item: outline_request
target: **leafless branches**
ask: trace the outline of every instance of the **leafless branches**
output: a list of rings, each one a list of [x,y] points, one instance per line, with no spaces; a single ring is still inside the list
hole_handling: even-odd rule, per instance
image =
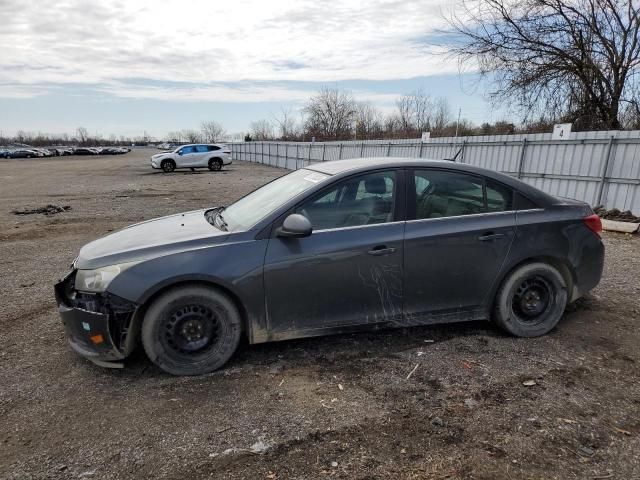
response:
[[[323,139],[340,139],[350,136],[356,116],[357,109],[357,105],[355,100],[351,93],[346,91],[324,87],[314,96],[309,101],[303,110],[307,115],[306,124],[306,128],[310,135],[316,136]]]
[[[201,124],[201,128],[202,138],[204,142],[214,143],[222,141],[226,134],[225,130],[221,124],[215,121],[203,121]]]
[[[450,19],[451,28],[462,40],[451,45],[453,53],[463,62],[476,62],[482,74],[495,81],[495,88],[491,93],[495,101],[513,100],[521,107],[525,121],[538,114],[575,122],[579,128],[621,128],[620,114],[623,110],[637,108],[638,98],[633,96],[640,62],[640,4],[633,0],[463,0],[463,11]]]

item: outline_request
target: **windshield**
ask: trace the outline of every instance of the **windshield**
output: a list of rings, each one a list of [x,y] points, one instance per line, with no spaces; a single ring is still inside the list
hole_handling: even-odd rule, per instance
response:
[[[326,179],[329,175],[305,169],[301,169],[279,178],[258,189],[229,206],[221,212],[229,230],[246,230],[252,227],[261,220],[273,212],[292,198]]]

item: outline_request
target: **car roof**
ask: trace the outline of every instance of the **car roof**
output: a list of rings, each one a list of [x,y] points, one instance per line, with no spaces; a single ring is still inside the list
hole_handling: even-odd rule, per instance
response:
[[[178,145],[179,147],[196,146],[219,146],[224,145],[221,143],[197,143],[193,144],[190,144]]]
[[[370,157],[364,158],[350,159],[313,163],[304,168],[330,175],[340,175],[350,173],[364,172],[370,170],[384,168],[399,168],[426,167],[452,170],[485,176],[507,185],[519,191],[542,206],[546,206],[557,203],[556,198],[541,191],[536,188],[513,177],[494,171],[471,165],[445,160],[408,158],[402,157]]]

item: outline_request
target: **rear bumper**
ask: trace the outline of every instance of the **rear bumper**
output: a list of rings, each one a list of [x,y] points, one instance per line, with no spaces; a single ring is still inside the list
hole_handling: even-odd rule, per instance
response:
[[[596,287],[599,283],[601,279],[604,266],[605,250],[603,242],[599,240],[596,242],[591,242],[587,245],[583,245],[582,255],[575,268],[575,282],[570,302],[576,300]]]
[[[137,305],[107,293],[99,294],[87,294],[73,290],[73,284],[75,280],[75,272],[72,272],[56,284],[54,288],[60,316],[70,345],[73,350],[84,357],[102,366],[120,367],[110,363],[124,359],[130,352],[134,344],[131,333],[132,321],[137,309]]]

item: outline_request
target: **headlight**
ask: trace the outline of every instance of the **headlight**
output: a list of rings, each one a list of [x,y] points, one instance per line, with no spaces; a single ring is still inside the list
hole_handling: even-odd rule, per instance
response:
[[[113,279],[119,274],[140,262],[129,262],[121,264],[103,267],[93,270],[78,270],[76,274],[75,283],[75,289],[77,290],[89,292],[104,292]]]

